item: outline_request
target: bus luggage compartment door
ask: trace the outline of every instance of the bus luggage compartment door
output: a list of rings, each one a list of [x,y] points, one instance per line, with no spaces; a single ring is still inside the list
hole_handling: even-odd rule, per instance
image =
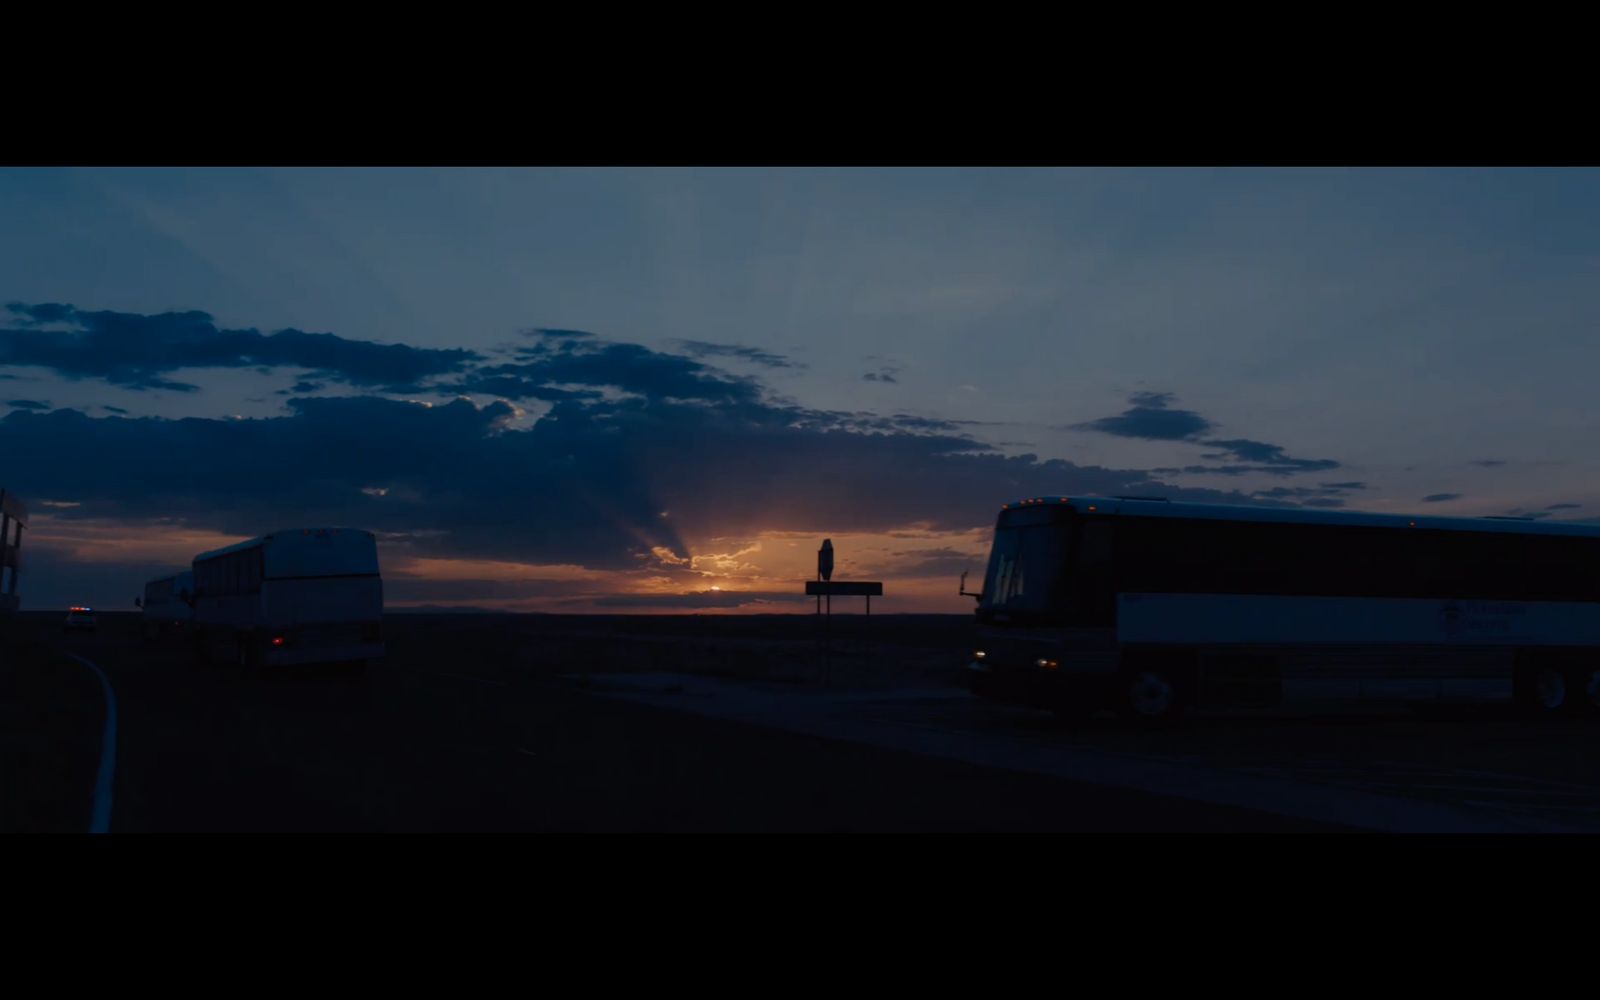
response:
[[[1283,702],[1283,683],[1279,658],[1271,654],[1251,653],[1216,652],[1202,654],[1200,658],[1199,700],[1202,704],[1265,707],[1277,706]]]

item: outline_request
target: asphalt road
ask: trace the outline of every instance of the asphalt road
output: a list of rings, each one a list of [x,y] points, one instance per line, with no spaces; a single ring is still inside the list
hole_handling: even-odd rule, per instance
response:
[[[253,679],[226,667],[196,667],[174,652],[141,647],[130,630],[112,622],[95,635],[55,640],[101,666],[118,700],[119,729],[111,832],[464,831],[1308,831],[1340,828],[1235,808],[989,767],[595,697],[553,682],[569,664],[546,662],[540,670],[507,669],[504,658],[429,642],[393,640],[387,664],[362,676],[327,670]]]

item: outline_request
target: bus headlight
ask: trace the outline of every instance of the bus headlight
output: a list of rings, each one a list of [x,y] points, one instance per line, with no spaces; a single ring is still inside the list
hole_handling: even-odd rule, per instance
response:
[[[1054,660],[1041,658],[1036,661],[1036,666],[1042,669],[1053,670],[1058,667],[1058,662]]]
[[[981,650],[975,651],[973,655],[975,659],[982,660],[986,658],[986,652]]]

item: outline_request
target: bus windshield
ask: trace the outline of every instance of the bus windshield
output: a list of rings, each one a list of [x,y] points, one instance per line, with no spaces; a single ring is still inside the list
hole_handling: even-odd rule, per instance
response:
[[[1064,610],[1067,560],[1069,555],[1069,524],[1066,511],[1048,507],[1020,508],[1003,513],[997,526],[979,608],[980,612],[1022,613],[1031,617]]]

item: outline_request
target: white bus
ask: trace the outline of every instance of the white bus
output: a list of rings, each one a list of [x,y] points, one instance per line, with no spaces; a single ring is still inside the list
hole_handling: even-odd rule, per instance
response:
[[[153,641],[181,631],[192,619],[194,594],[193,571],[186,571],[148,582],[145,586],[143,596],[134,603],[141,608],[141,624],[144,637],[147,641]]]
[[[1177,503],[1156,498],[1054,497],[1028,499],[1002,507],[976,612],[978,636],[965,676],[976,694],[1077,716],[1107,706],[1135,719],[1173,719],[1189,704],[1272,704],[1305,698],[1451,699],[1508,696],[1535,715],[1600,715],[1600,527],[1509,518],[1452,518]]]
[[[196,654],[201,660],[228,659],[245,668],[332,662],[367,663],[384,656],[381,626],[383,599],[375,539],[371,532],[346,528],[310,528],[281,531],[195,556],[192,564],[195,588],[193,627]]]

